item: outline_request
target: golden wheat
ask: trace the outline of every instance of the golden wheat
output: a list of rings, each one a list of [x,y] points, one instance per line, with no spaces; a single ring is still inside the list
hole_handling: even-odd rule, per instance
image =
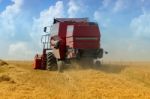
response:
[[[122,63],[117,63],[110,65],[109,64],[101,66],[100,68],[71,68],[67,69],[62,73],[58,73],[55,71],[33,70],[32,67],[32,62],[26,61],[8,61],[9,65],[0,67],[0,80],[0,99],[149,99],[150,97],[150,63],[141,62],[139,63],[135,62],[131,64],[130,62]]]

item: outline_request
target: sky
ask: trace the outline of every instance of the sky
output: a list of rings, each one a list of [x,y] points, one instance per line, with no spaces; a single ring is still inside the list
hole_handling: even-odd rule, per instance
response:
[[[103,49],[109,52],[108,54],[104,56],[103,60],[112,61],[110,60],[129,61],[138,61],[136,60],[145,61],[150,61],[150,0],[0,0],[0,58],[3,59],[23,59],[21,60],[33,59],[36,53],[42,53],[42,45],[40,41],[41,35],[44,34],[43,29],[44,26],[50,26],[54,18],[60,17],[69,18],[77,18],[88,17],[90,21],[98,22],[101,33],[101,45]]]

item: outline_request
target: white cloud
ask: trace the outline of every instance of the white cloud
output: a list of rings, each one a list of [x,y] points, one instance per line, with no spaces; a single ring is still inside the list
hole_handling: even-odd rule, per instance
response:
[[[126,8],[126,4],[125,0],[117,0],[115,3],[113,10],[114,12],[118,12],[121,11]]]
[[[102,10],[104,9],[112,13],[115,13],[120,12],[125,9],[128,8],[128,7],[132,1],[133,0],[113,0],[115,1],[109,0],[103,0],[102,4],[99,9],[103,9]]]
[[[55,5],[53,7],[53,5],[48,8],[50,9],[46,9],[41,12],[39,18],[34,18],[33,23],[32,30],[30,34],[34,42],[39,45],[40,44],[40,40],[41,36],[43,33],[43,28],[46,26],[50,26],[52,23],[54,18],[56,18],[63,17],[64,15],[64,9],[63,2],[61,1],[57,1]],[[39,43],[36,42],[38,41]]]
[[[94,13],[94,20],[95,20],[100,23],[101,26],[105,28],[108,27],[109,23],[110,23],[110,19],[105,16],[98,10],[97,9]]]
[[[74,1],[76,0],[70,0],[68,4],[69,8],[68,9],[68,17],[71,17],[69,18],[73,17],[77,16],[75,15],[79,13],[79,9],[81,12],[81,5],[80,5],[76,2]]]
[[[143,37],[150,38],[150,13],[148,13],[144,12],[143,14],[135,18],[131,21],[130,26],[132,30],[132,32],[136,35],[134,36]]]
[[[33,56],[33,54],[32,50],[31,50],[26,42],[18,42],[14,44],[11,44],[9,47],[8,54],[10,59],[11,58],[12,60],[12,58],[15,59],[31,59],[31,56]]]
[[[21,11],[21,7],[23,3],[23,0],[10,0],[14,3],[12,5],[8,5],[5,10],[0,13],[0,25],[1,29],[0,32],[2,33],[6,33],[13,36],[15,33],[15,28],[16,28],[15,24],[15,20],[17,16],[18,16]]]
[[[144,13],[140,15],[137,17],[133,18],[133,19],[130,24],[130,27],[132,31],[133,32],[130,32],[134,34],[130,34],[130,37],[126,38],[123,40],[124,39],[118,40],[117,38],[118,45],[116,49],[119,49],[119,51],[117,50],[115,50],[112,52],[115,53],[115,51],[116,51],[117,54],[118,52],[118,56],[115,58],[120,57],[121,59],[128,60],[137,60],[141,61],[143,60],[145,61],[150,59],[149,55],[150,53],[149,38],[150,40],[150,13],[145,13],[145,10]],[[120,48],[120,45],[124,45],[124,46]],[[114,41],[115,43],[115,40]]]
[[[104,8],[108,7],[111,3],[111,0],[103,0],[103,2],[102,3]]]
[[[99,11],[95,11],[94,14],[94,19],[98,21],[99,20],[101,19],[101,16]]]
[[[28,57],[31,57],[32,52],[29,48],[29,43],[23,42],[13,43],[14,41],[13,39],[18,32],[19,29],[21,28],[23,28],[23,26],[19,26],[21,27],[18,29],[18,25],[17,25],[20,21],[20,16],[22,15],[23,10],[22,8],[23,4],[23,0],[11,0],[12,4],[6,6],[6,7],[0,14],[0,28],[1,26],[0,32],[0,36],[1,42],[0,42],[3,47],[1,49],[2,52],[1,53],[2,56],[0,57],[7,59],[28,59]],[[21,21],[25,21],[23,20],[21,20]],[[21,19],[23,19],[22,17]]]

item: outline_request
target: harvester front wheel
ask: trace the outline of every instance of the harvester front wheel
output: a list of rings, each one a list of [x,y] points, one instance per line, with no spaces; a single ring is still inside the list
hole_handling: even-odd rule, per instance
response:
[[[57,63],[56,58],[55,58],[53,53],[49,52],[47,54],[47,69],[50,70],[56,70],[57,68]]]

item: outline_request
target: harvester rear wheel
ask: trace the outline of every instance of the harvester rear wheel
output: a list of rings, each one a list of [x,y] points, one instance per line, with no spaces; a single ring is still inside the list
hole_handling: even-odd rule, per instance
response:
[[[101,65],[101,61],[97,61],[93,62],[95,67],[100,67]]]
[[[47,54],[47,69],[50,70],[57,70],[57,63],[56,58],[55,58],[53,53],[49,52]]]
[[[101,61],[97,61],[96,64],[97,66],[101,66]]]

